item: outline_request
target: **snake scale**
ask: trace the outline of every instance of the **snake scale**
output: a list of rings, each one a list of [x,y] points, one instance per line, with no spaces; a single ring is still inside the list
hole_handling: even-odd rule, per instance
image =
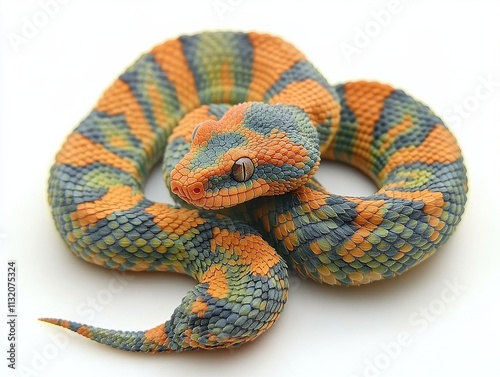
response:
[[[188,292],[169,320],[147,331],[115,331],[48,317],[41,320],[67,328],[100,343],[126,351],[163,352],[234,347],[256,338],[278,319],[288,296],[288,267],[320,283],[352,286],[397,276],[429,257],[450,237],[460,220],[466,200],[467,180],[461,152],[453,135],[429,108],[392,86],[374,82],[358,81],[331,86],[298,49],[279,38],[260,33],[207,32],[166,41],[142,56],[106,90],[93,110],[67,138],[52,167],[49,182],[49,201],[57,229],[74,254],[88,262],[121,271],[172,271],[189,275],[198,283]],[[375,181],[379,191],[367,197],[346,197],[329,193],[312,177],[321,159],[342,161],[360,169]],[[142,191],[150,168],[164,157],[164,179],[183,207],[150,201]]]

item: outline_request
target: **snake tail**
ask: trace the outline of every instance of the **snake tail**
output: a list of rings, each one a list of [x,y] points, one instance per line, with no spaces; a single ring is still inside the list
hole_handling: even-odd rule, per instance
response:
[[[183,298],[181,303],[175,310],[170,320],[147,331],[115,331],[59,319],[43,318],[42,321],[57,325],[75,332],[94,341],[122,350],[154,353],[202,349],[231,348],[254,339],[272,325],[280,315],[288,294],[288,277],[285,263],[277,253],[250,228],[242,224],[238,226],[227,218],[228,226],[224,227],[224,220],[219,218],[217,226],[210,230],[211,241],[197,256],[198,263],[192,259],[183,268],[175,261],[171,264],[176,268],[180,268],[200,282]],[[184,257],[193,258],[193,250],[188,250]],[[205,242],[201,239],[194,238],[192,243]],[[203,265],[199,264],[200,259],[204,261]]]
[[[270,98],[281,90],[281,86],[272,90],[268,87],[291,62],[306,73],[315,71],[300,52],[279,38],[255,33],[225,33],[221,32],[178,37],[157,46],[142,56],[111,84],[90,113],[69,136],[57,155],[49,179],[49,202],[57,229],[74,254],[85,261],[118,271],[171,271],[188,275],[200,282],[186,297],[165,324],[145,332],[120,332],[58,320],[45,320],[79,333],[93,340],[125,350],[153,352],[205,348],[232,347],[253,339],[273,324],[281,312],[288,293],[287,272],[282,257],[249,226],[222,216],[200,211],[178,208],[146,199],[143,190],[146,178],[153,165],[162,157],[169,136],[183,117],[204,104],[224,102],[233,104]],[[319,88],[316,98],[303,98],[304,113],[319,108],[324,112],[315,117],[315,125],[328,124],[332,116],[330,107],[318,106],[332,100],[322,95],[328,91],[326,82],[317,83],[310,80],[303,85]]]

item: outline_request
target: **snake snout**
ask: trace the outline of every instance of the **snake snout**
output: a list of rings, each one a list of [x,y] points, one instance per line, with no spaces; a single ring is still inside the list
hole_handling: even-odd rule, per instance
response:
[[[181,182],[177,181],[172,181],[171,186],[173,193],[184,199],[191,201],[195,201],[201,198],[205,195],[205,190],[204,185],[200,182],[195,182],[184,186]]]

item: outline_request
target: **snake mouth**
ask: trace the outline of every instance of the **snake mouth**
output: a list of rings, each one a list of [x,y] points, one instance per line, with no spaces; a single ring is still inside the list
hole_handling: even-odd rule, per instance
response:
[[[196,182],[191,184],[183,184],[180,180],[171,181],[171,186],[172,192],[185,201],[199,208],[210,210],[219,210],[236,206],[260,196],[266,195],[270,187],[264,180],[259,180],[253,183],[251,190],[244,184],[228,188],[214,189],[206,189],[204,185],[200,182]]]
[[[214,196],[205,197],[195,201],[190,201],[190,203],[199,208],[210,210],[219,210],[232,207],[242,203],[245,201],[253,199],[252,195],[248,196],[248,200],[239,201],[238,198],[239,197],[231,196],[214,195]]]

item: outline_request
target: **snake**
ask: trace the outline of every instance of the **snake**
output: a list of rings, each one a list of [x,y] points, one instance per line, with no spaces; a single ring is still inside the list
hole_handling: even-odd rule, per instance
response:
[[[331,85],[295,46],[276,36],[254,32],[245,33],[225,31],[183,35],[166,41],[138,58],[106,89],[91,111],[68,136],[51,167],[48,189],[49,203],[56,228],[74,255],[88,262],[117,271],[169,271],[188,275],[196,281],[168,320],[145,331],[112,330],[57,318],[40,319],[70,330],[99,343],[126,351],[156,353],[203,349],[232,348],[253,340],[272,326],[281,315],[289,293],[288,270],[328,285],[357,286],[400,275],[432,255],[454,232],[464,211],[467,191],[467,176],[462,154],[453,134],[429,107],[393,86],[373,81],[353,81]],[[376,183],[377,192],[361,197],[332,194],[313,177],[322,160],[338,160],[359,169]],[[163,159],[162,175],[177,204],[173,205],[149,200],[144,193],[145,182],[152,168]]]

